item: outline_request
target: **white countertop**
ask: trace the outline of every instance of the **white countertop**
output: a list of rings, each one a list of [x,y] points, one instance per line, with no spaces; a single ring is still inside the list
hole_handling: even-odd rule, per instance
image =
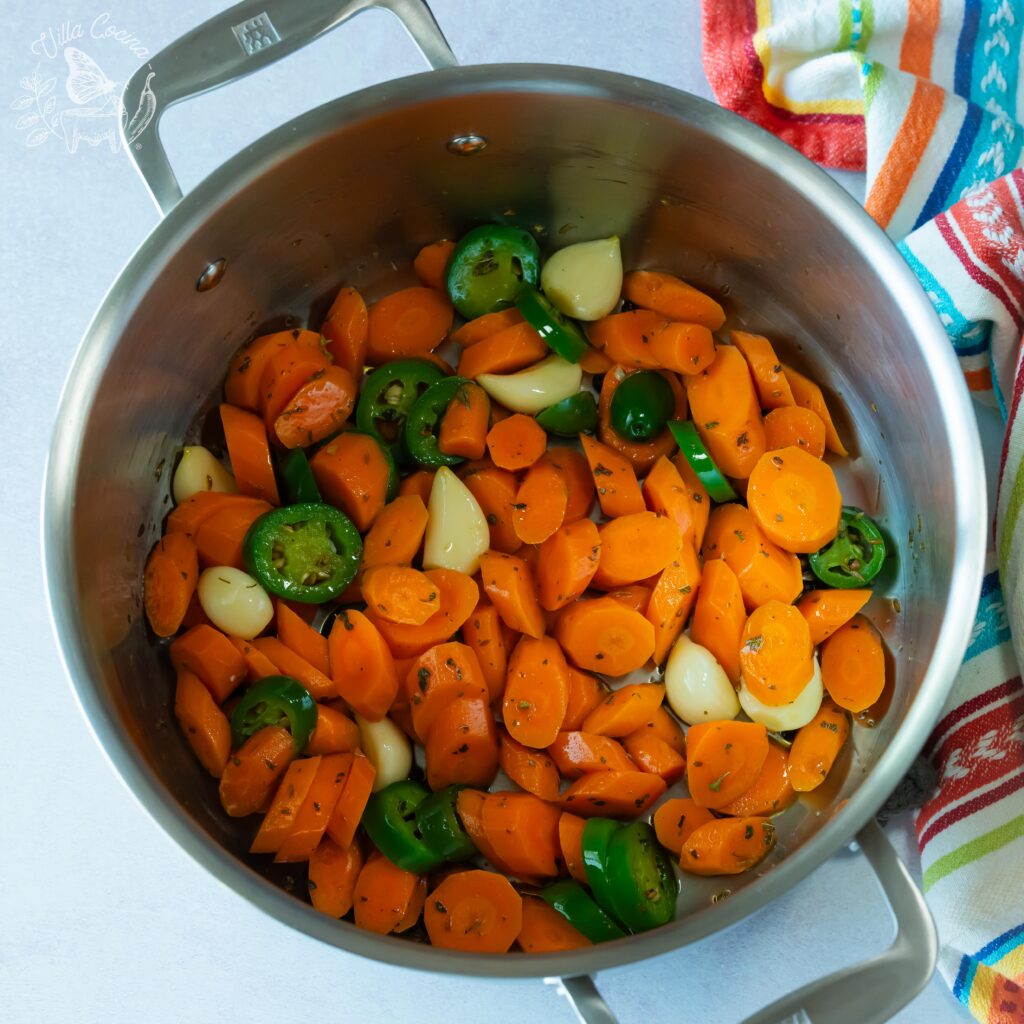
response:
[[[5,192],[0,220],[0,278],[4,300],[0,429],[7,444],[0,476],[0,531],[7,552],[0,601],[0,686],[5,696],[0,801],[0,1020],[13,1024],[103,1024],[308,1021],[568,1022],[573,1019],[565,1001],[539,982],[487,982],[416,974],[365,961],[315,942],[263,916],[200,869],[149,819],[114,775],[76,708],[52,643],[40,577],[38,526],[42,470],[58,392],[75,347],[105,289],[158,218],[124,155],[84,141],[73,155],[57,137],[34,136],[41,122],[19,129],[15,124],[27,111],[9,109],[26,93],[20,81],[38,66],[43,80],[55,76],[53,114],[70,107],[63,54],[49,55],[50,37],[67,39],[92,60],[74,76],[78,92],[127,78],[140,61],[131,46],[156,50],[225,6],[212,0],[41,0],[31,5],[6,0],[0,48],[0,175]],[[677,1020],[729,1024],[817,976],[880,952],[892,937],[887,907],[861,855],[844,852],[758,915],[698,946],[597,977],[599,987],[623,1023]],[[709,95],[700,65],[699,0],[625,4],[608,0],[433,1],[436,15],[463,63],[558,62],[619,70]],[[386,13],[371,12],[257,77],[173,110],[164,121],[167,148],[185,189],[247,142],[320,101],[424,67],[400,26]],[[970,1020],[937,979],[895,1019],[906,1024]],[[905,825],[889,832],[912,855]],[[124,43],[102,35],[106,29],[123,32]],[[863,186],[850,174],[843,179],[854,192]]]

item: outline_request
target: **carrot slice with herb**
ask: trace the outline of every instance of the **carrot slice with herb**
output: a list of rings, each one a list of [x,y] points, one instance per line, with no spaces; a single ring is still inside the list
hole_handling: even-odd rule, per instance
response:
[[[223,809],[230,817],[241,817],[267,810],[279,781],[296,755],[291,733],[286,729],[275,726],[268,726],[253,734],[228,760],[220,779],[219,794]]]
[[[321,756],[312,756],[294,760],[288,767],[258,830],[249,848],[249,852],[255,854],[276,853],[295,827],[297,816],[312,786],[321,762]]]
[[[757,608],[748,618],[741,637],[740,660],[743,679],[751,693],[764,704],[775,706],[791,703],[805,687],[814,673],[813,650],[807,621],[796,607],[774,600],[769,600]]]
[[[539,603],[545,610],[554,611],[566,606],[584,593],[597,571],[601,547],[601,539],[596,525],[589,519],[580,519],[562,526],[543,543],[538,560],[536,578]]]
[[[720,813],[739,817],[760,816],[771,816],[782,812],[795,802],[797,796],[791,781],[786,751],[779,744],[770,742],[767,756],[758,777],[748,789],[734,800],[719,809]]]
[[[574,814],[562,811],[559,821],[559,840],[563,862],[572,878],[584,885],[589,884],[585,872],[582,849],[582,834],[586,823],[585,819]]]
[[[198,557],[195,542],[183,533],[166,534],[157,542],[148,558],[144,575],[144,602],[147,619],[155,634],[161,637],[173,636],[182,625],[195,592],[198,579]]]
[[[248,682],[256,682],[268,676],[282,674],[281,669],[267,656],[249,641],[236,637],[228,637],[231,643],[242,656],[247,672]]]
[[[526,544],[536,545],[541,544],[554,534],[563,523],[568,505],[568,491],[561,471],[551,463],[542,461],[531,467],[525,475],[518,489],[513,507],[513,526],[518,537]]]
[[[471,459],[481,459],[487,449],[488,428],[490,417],[490,401],[484,389],[473,382],[462,386],[449,404],[442,419],[438,436],[438,448],[444,454]]]
[[[587,773],[599,771],[635,771],[637,767],[630,758],[621,744],[612,738],[582,731],[560,731],[548,751],[559,773],[568,779],[574,780]]]
[[[287,647],[276,637],[258,637],[252,641],[252,645],[268,658],[283,674],[291,676],[303,685],[316,700],[327,699],[338,695],[334,681],[328,676],[317,669],[302,657]]]
[[[794,405],[795,401],[787,377],[770,341],[763,336],[736,330],[730,332],[730,341],[742,354],[747,362],[757,390],[761,408],[771,410]]]
[[[642,493],[649,509],[653,512],[670,519],[676,524],[683,538],[692,541],[694,533],[694,522],[695,518],[689,491],[676,467],[669,458],[662,456],[656,460],[642,485]]]
[[[513,473],[499,469],[488,462],[463,468],[459,475],[480,506],[489,526],[491,547],[496,551],[512,555],[521,547],[522,543],[515,531],[513,519],[518,481]]]
[[[262,376],[268,362],[283,349],[296,342],[319,340],[319,335],[314,332],[301,329],[293,329],[260,336],[244,346],[231,361],[225,381],[225,398],[228,404],[252,411],[258,411],[260,406]]]
[[[569,665],[569,701],[560,731],[578,731],[586,717],[607,695],[607,691],[596,678]]]
[[[340,919],[352,909],[356,882],[364,863],[359,845],[354,843],[343,849],[329,837],[324,837],[310,858],[308,869],[308,890],[313,907],[331,918]]]
[[[602,771],[589,773],[576,780],[562,796],[563,809],[584,817],[596,816],[614,818],[635,818],[645,813],[666,791],[666,783],[659,776],[637,770],[633,771]]]
[[[482,814],[484,803],[489,794],[475,789],[464,789],[459,791],[456,800],[456,808],[459,819],[467,833],[482,855],[495,867],[506,874],[512,874],[511,869],[503,863],[491,846],[483,829]]]
[[[693,517],[693,539],[695,550],[700,550],[711,508],[711,502],[707,491],[683,453],[678,453],[672,461],[689,495]]]
[[[399,934],[408,930],[418,923],[423,911],[428,891],[428,881],[426,877],[420,876],[406,910],[405,914],[399,924],[394,927],[393,932]]]
[[[356,289],[344,286],[338,292],[321,326],[321,333],[327,342],[326,346],[336,365],[348,371],[358,381],[364,368],[368,333],[368,310],[362,297]]]
[[[679,723],[663,703],[661,707],[657,708],[649,720],[642,725],[632,736],[643,734],[656,736],[667,744],[678,753],[685,754],[686,748],[686,737]]]
[[[630,734],[647,722],[661,705],[665,696],[665,685],[654,683],[644,683],[624,686],[614,691],[586,717],[582,727],[583,731],[609,736],[620,737]]]
[[[547,435],[532,417],[519,413],[515,413],[496,423],[487,434],[486,445],[494,466],[511,471],[516,471],[530,467],[544,454],[547,446]]]
[[[589,517],[592,509],[596,493],[594,483],[588,464],[581,452],[574,448],[564,446],[551,449],[543,456],[542,461],[554,465],[561,474],[567,490],[567,505],[564,519],[566,523]]]
[[[509,660],[503,707],[503,719],[506,728],[512,737],[525,746],[535,748],[546,748],[553,742],[560,729],[568,705],[569,689],[568,667],[561,649],[553,638],[525,636],[518,643]]]
[[[481,814],[482,825],[490,845],[515,876],[554,877],[559,873],[560,864],[559,823],[561,812],[558,807],[529,793],[501,792],[486,795]]]
[[[429,244],[420,249],[413,261],[413,268],[416,275],[421,284],[427,287],[432,288],[447,295],[445,276],[447,265],[456,247],[456,243],[449,240],[440,240]]]
[[[492,702],[502,696],[504,689],[507,664],[507,654],[501,620],[496,609],[488,603],[480,603],[462,627],[463,640],[476,654]]]
[[[627,459],[603,444],[581,434],[580,439],[594,482],[602,512],[609,518],[645,511],[643,497],[632,466]]]
[[[342,849],[347,849],[353,842],[355,834],[372,791],[376,773],[373,763],[358,750],[354,755],[346,783],[330,817],[326,830],[331,839]]]
[[[266,510],[270,506],[261,500],[238,494],[208,491],[200,491],[181,503],[169,513],[166,523],[165,536],[179,533],[194,540],[199,528],[208,518],[226,507],[234,505],[256,507]]]
[[[380,365],[399,358],[422,356],[436,348],[443,342],[452,325],[453,310],[447,296],[429,287],[415,286],[391,293],[370,306],[368,312],[368,334],[366,360],[370,365]]]
[[[664,323],[650,338],[650,353],[662,368],[686,375],[693,375],[702,371],[714,360],[716,353],[713,337],[709,329],[701,324],[674,322]]]
[[[282,644],[301,657],[323,675],[330,675],[330,664],[327,639],[320,632],[309,625],[284,603],[279,600],[276,605],[276,621],[277,637]]]
[[[775,826],[760,816],[722,819],[707,823],[694,831],[684,844],[679,866],[686,872],[703,876],[734,875],[752,869],[773,849],[776,839]]]
[[[648,606],[652,591],[651,587],[638,583],[619,586],[607,592],[607,596],[618,603],[631,610],[644,614]]]
[[[687,738],[687,783],[692,799],[701,806],[713,809],[724,807],[742,794],[754,784],[768,755],[769,743],[765,726],[756,723],[732,721],[708,723],[694,735],[692,731]]]
[[[354,721],[342,711],[325,703],[319,703],[316,726],[305,748],[305,753],[312,755],[323,755],[339,753],[351,753],[359,747],[360,739],[358,727]]]
[[[793,405],[772,410],[764,419],[764,424],[767,450],[771,451],[786,447],[795,446],[805,450],[816,458],[823,458],[826,448],[826,431],[825,424],[817,414],[809,409]]]
[[[821,388],[811,380],[788,365],[784,365],[783,368],[797,406],[809,409],[817,414],[826,427],[826,443],[828,450],[844,458],[849,454],[842,442],[836,429]]]
[[[692,799],[685,797],[677,797],[667,801],[655,811],[652,821],[658,841],[678,858],[687,839],[697,828],[709,822],[716,820],[711,811],[696,804]]]
[[[739,683],[741,638],[746,621],[746,614],[742,594],[735,574],[725,561],[716,559],[704,564],[690,632],[691,639],[711,652],[734,684]]]
[[[565,951],[591,946],[592,942],[571,925],[565,917],[542,899],[536,896],[523,896],[522,901],[522,926],[516,941],[522,952],[535,954]]]
[[[421,497],[415,494],[398,495],[381,510],[363,541],[363,552],[361,565],[364,573],[374,567],[390,565],[411,565],[420,549],[428,520],[426,505]]]
[[[328,646],[332,680],[337,693],[359,714],[371,721],[379,721],[385,716],[397,693],[400,683],[391,650],[374,623],[362,613],[353,609],[342,609],[336,616],[328,638]]]
[[[524,560],[516,556],[488,550],[480,559],[480,573],[485,592],[504,623],[512,629],[535,638],[543,636],[545,629],[544,615],[538,602],[531,571]]]
[[[524,318],[516,307],[510,308],[483,315],[472,320],[452,332],[450,339],[461,347],[466,348],[495,334],[508,328],[525,323]]]
[[[826,697],[813,720],[798,731],[789,751],[787,761],[788,781],[795,792],[808,792],[814,790],[825,781],[850,732],[849,714]]]
[[[653,657],[656,664],[662,664],[684,628],[697,597],[701,576],[701,567],[688,534],[676,556],[659,575],[644,611],[646,617],[655,629],[655,645]]]
[[[355,403],[357,386],[352,374],[345,367],[329,366],[301,386],[274,422],[273,435],[287,449],[310,446],[336,433],[347,422]]]
[[[431,944],[436,947],[476,953],[504,953],[511,947],[522,927],[522,899],[506,878],[493,872],[470,869],[450,875],[428,895],[424,913],[424,921]]]
[[[655,311],[670,319],[702,325],[712,331],[720,330],[726,316],[720,304],[709,296],[670,274],[651,271],[632,271],[623,277],[623,296],[638,307]]]
[[[255,500],[247,504],[237,503],[228,504],[204,519],[195,534],[195,543],[200,564],[205,568],[224,565],[244,569],[243,546],[245,537],[253,522],[266,512],[271,510],[269,503]]]
[[[431,648],[414,661],[404,680],[405,690],[409,697],[414,727],[422,742],[426,742],[438,717],[453,701],[468,698],[488,702],[490,698],[480,665],[471,647],[457,642],[440,643]]]
[[[807,620],[810,629],[812,645],[816,647],[821,644],[839,628],[854,617],[866,604],[872,596],[871,589],[822,589],[807,591],[797,603],[797,607]]]
[[[598,569],[594,579],[594,585],[603,589],[611,589],[651,577],[662,571],[678,554],[681,544],[680,530],[673,520],[666,516],[660,516],[653,512],[645,511],[616,518],[603,524],[599,529],[601,546]]]
[[[356,881],[353,893],[354,921],[357,927],[382,935],[390,934],[402,922],[414,897],[419,880],[418,876],[397,866],[375,850],[364,864]]]
[[[303,332],[302,336],[287,345],[269,358],[260,381],[259,408],[268,431],[272,430],[277,419],[302,385],[331,365],[330,357],[327,353],[321,336],[312,332]]]
[[[554,762],[547,753],[524,746],[510,736],[505,730],[500,735],[500,767],[507,777],[527,792],[547,801],[557,801],[560,793],[560,782],[559,773]]]
[[[203,767],[215,778],[221,778],[230,754],[231,732],[228,718],[215,702],[209,691],[195,674],[184,668],[177,675],[174,710],[175,716],[186,738]]]
[[[275,863],[307,861],[321,840],[334,809],[345,787],[353,759],[351,752],[322,756],[311,786],[295,819],[293,828],[279,848],[275,856]]]
[[[556,636],[566,653],[579,668],[614,676],[624,675],[644,665],[654,652],[654,627],[642,614],[625,607],[608,597],[589,600],[578,600],[561,612],[556,627]]]
[[[662,365],[652,351],[651,340],[656,333],[668,324],[667,319],[659,314],[645,309],[635,309],[624,312],[613,313],[589,324],[587,333],[590,344],[620,366],[638,369],[659,369]]]
[[[324,500],[341,508],[363,534],[369,529],[385,505],[389,488],[391,467],[383,450],[374,438],[357,432],[348,432],[337,437],[318,451],[309,463]]]
[[[877,701],[885,686],[885,659],[880,635],[869,620],[859,614],[834,632],[822,645],[821,664],[822,681],[828,694],[837,705],[854,713],[865,710]]]
[[[428,504],[431,491],[433,486],[434,471],[418,470],[405,477],[399,485],[399,496],[409,496],[414,495],[419,497],[425,506]]]
[[[459,376],[474,379],[483,374],[508,374],[525,368],[539,361],[549,354],[549,349],[538,333],[527,323],[521,322],[484,338],[464,349],[458,361],[457,372]]]
[[[219,410],[232,470],[238,489],[243,493],[279,506],[280,500],[271,459],[266,426],[262,420],[253,413],[225,403],[221,405]]]
[[[686,759],[672,748],[668,743],[656,736],[646,734],[639,730],[622,739],[623,746],[635,764],[643,770],[659,776],[670,786],[684,776],[686,769]]]
[[[189,670],[201,680],[218,704],[223,704],[247,675],[247,666],[241,654],[223,633],[211,626],[199,625],[176,638],[169,646],[169,654],[175,671]]]
[[[364,572],[361,583],[361,592],[368,607],[373,609],[374,613],[391,622],[421,625],[441,608],[437,587],[424,573],[409,566],[377,566]]]

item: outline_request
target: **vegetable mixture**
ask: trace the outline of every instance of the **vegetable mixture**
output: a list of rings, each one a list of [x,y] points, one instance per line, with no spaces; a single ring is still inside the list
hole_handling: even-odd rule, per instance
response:
[[[730,876],[759,866],[776,844],[773,818],[826,780],[849,735],[852,717],[880,699],[886,674],[881,638],[862,610],[887,556],[883,533],[862,510],[844,506],[831,463],[847,455],[820,388],[780,360],[767,337],[724,328],[719,302],[669,274],[641,269],[623,275],[618,238],[571,245],[542,260],[536,239],[516,227],[486,225],[420,250],[413,264],[420,283],[367,304],[354,288],[342,288],[318,331],[298,329],[258,337],[237,354],[227,371],[220,414],[230,470],[204,447],[185,447],[172,482],[176,505],[145,569],[145,610],[177,673],[175,716],[203,767],[217,780],[225,814],[252,819],[252,854],[308,865],[308,895],[316,910],[380,934],[407,932],[443,948],[480,952],[567,950],[666,925],[689,875]],[[455,367],[434,353],[456,351]]]

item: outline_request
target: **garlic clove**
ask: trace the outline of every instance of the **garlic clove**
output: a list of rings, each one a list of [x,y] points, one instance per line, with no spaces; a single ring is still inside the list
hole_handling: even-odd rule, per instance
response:
[[[556,355],[552,355],[533,366],[510,375],[481,374],[476,380],[494,400],[514,411],[533,415],[553,404],[578,393],[582,379],[582,371],[579,365],[570,363]]]
[[[733,719],[740,713],[740,704],[733,686],[724,670],[711,652],[682,633],[673,647],[668,659],[665,671],[666,699],[677,716],[688,724],[697,724],[702,722]]]
[[[237,493],[238,489],[234,477],[203,445],[184,447],[172,481],[172,494],[176,504],[180,504],[198,492],[209,491],[228,493]]]
[[[562,313],[580,320],[594,321],[610,313],[620,300],[623,277],[620,243],[617,235],[612,237],[574,244],[555,252],[544,264],[541,279],[542,290]]]
[[[440,467],[435,473],[428,505],[428,519],[424,540],[423,569],[443,568],[471,574],[478,568],[481,556],[490,547],[490,533],[486,518],[477,500],[461,480],[447,467]]]

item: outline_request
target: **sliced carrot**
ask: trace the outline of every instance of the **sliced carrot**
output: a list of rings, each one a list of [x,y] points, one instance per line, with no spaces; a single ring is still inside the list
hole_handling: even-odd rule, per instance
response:
[[[495,334],[508,328],[525,323],[524,318],[517,308],[513,307],[476,317],[451,333],[451,340],[460,346],[466,348]]]
[[[244,539],[252,523],[272,507],[266,502],[254,501],[247,504],[236,503],[225,506],[204,519],[196,532],[195,543],[200,564],[205,568],[223,565],[244,569],[243,548]]]
[[[595,493],[594,480],[586,460],[580,451],[575,448],[561,446],[547,450],[541,461],[549,462],[557,468],[561,474],[567,490],[567,505],[564,519],[566,523],[589,517],[594,503]]]
[[[637,767],[627,754],[621,743],[609,737],[582,731],[563,731],[558,734],[548,750],[558,772],[566,778],[574,780],[587,773],[599,771],[635,771]]]
[[[393,655],[398,659],[417,656],[435,645],[449,640],[462,626],[472,613],[479,600],[479,588],[471,577],[454,570],[440,569],[426,570],[425,575],[436,585],[439,594],[440,610],[420,626],[389,622],[368,612],[368,616],[384,637]]]
[[[368,312],[368,335],[366,357],[368,363],[377,366],[399,358],[422,356],[438,347],[444,340],[452,326],[453,310],[447,297],[432,288],[417,286],[391,293],[370,306]]]
[[[642,614],[646,611],[652,592],[652,588],[641,583],[635,583],[621,586],[607,592],[607,596],[627,608]]]
[[[807,377],[785,364],[783,368],[797,406],[809,409],[817,414],[826,426],[826,443],[828,450],[842,457],[848,456],[848,452],[840,438],[820,387]]]
[[[247,675],[247,666],[241,654],[223,633],[211,626],[199,625],[176,638],[169,646],[170,658],[176,673],[187,669],[198,677],[218,704],[223,704]]]
[[[489,462],[470,467],[458,474],[476,499],[489,525],[491,546],[494,550],[513,555],[522,544],[515,531],[513,519],[518,481],[513,473],[499,469]]]
[[[441,422],[438,438],[438,446],[441,452],[449,455],[472,459],[480,459],[487,449],[487,441],[490,416],[490,401],[485,390],[475,383],[468,383],[462,386],[449,404]]]
[[[547,801],[558,801],[560,788],[559,772],[550,756],[545,752],[524,746],[510,736],[505,730],[500,735],[500,767],[507,777],[527,792]]]
[[[508,865],[504,864],[491,846],[483,828],[482,817],[483,805],[489,794],[475,789],[463,789],[458,792],[456,800],[456,808],[459,819],[473,842],[485,858],[495,867],[506,874],[512,873]]]
[[[613,676],[624,675],[644,665],[654,652],[654,628],[642,614],[625,607],[608,597],[589,600],[578,600],[560,613],[556,629],[556,636],[566,653],[579,668]]]
[[[562,526],[543,543],[538,560],[536,579],[539,603],[545,610],[554,611],[566,606],[584,593],[596,573],[600,556],[601,541],[597,526],[589,519],[580,519]]]
[[[265,811],[268,807],[279,781],[296,755],[291,733],[286,729],[275,726],[268,726],[253,734],[228,760],[220,779],[219,794],[223,809],[230,817],[241,817]]]
[[[761,408],[771,410],[794,405],[794,397],[785,373],[770,341],[765,336],[734,330],[730,334],[731,343],[742,353],[747,362],[757,390]]]
[[[239,490],[243,493],[279,506],[280,500],[271,460],[266,425],[257,415],[225,403],[220,406],[220,415],[232,470]]]
[[[330,675],[330,664],[327,639],[320,632],[309,625],[280,600],[277,602],[275,619],[278,639],[293,652],[301,657],[323,675]]]
[[[614,361],[603,352],[589,345],[586,350],[580,358],[579,365],[584,372],[596,375],[607,372],[614,365]]]
[[[481,818],[483,828],[489,843],[501,860],[517,876],[554,877],[559,873],[560,864],[559,823],[561,812],[558,807],[529,793],[502,792],[488,794],[484,801]]]
[[[196,543],[183,533],[170,533],[157,542],[148,558],[144,575],[144,603],[147,619],[156,636],[172,637],[182,625],[195,592],[198,579],[198,560]]]
[[[394,927],[393,932],[399,934],[408,930],[418,923],[423,911],[428,891],[428,879],[424,876],[419,876],[417,883],[402,920]]]
[[[530,325],[524,322],[504,329],[480,340],[463,350],[458,362],[457,371],[459,376],[474,379],[483,374],[507,374],[523,369],[539,361],[550,353],[547,345]]]
[[[186,738],[203,767],[215,778],[221,778],[230,754],[231,732],[228,718],[215,702],[208,689],[193,672],[183,668],[177,675],[174,710],[175,716]]]
[[[688,535],[681,545],[676,556],[664,569],[658,577],[645,610],[645,616],[655,629],[655,645],[653,656],[655,663],[662,664],[684,628],[697,598],[701,577],[701,569],[691,541]]]
[[[809,626],[799,609],[775,600],[769,600],[757,608],[748,618],[741,637],[740,660],[742,677],[750,692],[763,703],[774,706],[792,703],[813,676],[814,666]]]
[[[627,736],[647,722],[661,705],[665,696],[665,685],[654,683],[626,685],[608,695],[603,702],[588,715],[582,726],[583,731],[616,737]]]
[[[747,500],[748,506],[767,537],[784,550],[800,553],[813,553],[831,541],[837,534],[842,508],[841,495],[831,466],[798,447],[790,447],[766,453],[760,458],[748,481]]]
[[[635,818],[645,813],[666,791],[666,783],[657,775],[637,770],[633,771],[602,771],[589,773],[576,780],[562,796],[562,806],[573,813],[585,817],[596,816],[614,818]]]
[[[730,875],[739,874],[756,866],[773,848],[776,840],[775,827],[770,821],[760,817],[740,817],[712,821],[695,830],[684,844],[679,865],[685,872],[705,876]]]
[[[435,947],[477,953],[504,953],[511,947],[522,927],[522,899],[505,877],[492,872],[471,869],[450,875],[428,895],[424,913],[424,921],[431,944]]]
[[[753,610],[770,599],[790,603],[799,596],[803,588],[802,571],[799,560],[795,555],[780,548],[766,537],[750,510],[735,502],[716,507],[710,516],[702,550],[704,562],[722,557],[735,573],[747,610]]]
[[[245,495],[206,491],[197,493],[180,504],[167,517],[165,535],[180,534],[194,540],[199,528],[205,520],[217,512],[229,506],[252,506],[267,509],[266,503]]]
[[[746,621],[746,615],[742,594],[735,574],[725,561],[716,559],[704,564],[690,632],[691,639],[711,652],[734,684],[739,683],[741,637]]]
[[[418,470],[405,477],[399,485],[399,496],[409,496],[414,495],[419,497],[426,507],[428,503],[433,484],[434,471]]]
[[[302,336],[270,357],[264,369],[260,384],[259,407],[268,431],[272,430],[278,418],[303,384],[331,365],[330,357],[326,351],[324,339],[319,335],[304,331]]]
[[[531,571],[524,560],[516,556],[488,550],[482,557],[480,563],[480,573],[484,589],[503,622],[511,628],[534,638],[543,636],[545,629],[544,615],[538,602]]]
[[[754,784],[768,755],[769,743],[764,725],[749,722],[721,721],[707,724],[695,734],[691,730],[687,738],[687,783],[692,799],[701,806],[713,809],[721,808],[732,802]]]
[[[323,756],[311,786],[295,819],[294,827],[275,854],[275,863],[307,861],[321,840],[336,805],[345,787],[353,759],[352,753],[339,753]]]
[[[554,741],[564,719],[569,697],[568,667],[561,649],[556,641],[549,637],[524,636],[518,643],[509,660],[502,711],[505,726],[512,737],[525,746],[537,749],[547,747]]]
[[[680,754],[685,754],[686,748],[686,740],[685,735],[678,722],[664,704],[655,710],[650,719],[637,729],[630,737],[645,735],[655,736],[664,742],[672,749]]]
[[[480,602],[462,627],[463,640],[475,653],[488,688],[490,700],[494,701],[500,698],[504,690],[507,664],[507,654],[501,620],[496,609],[491,604]]]
[[[523,896],[522,901],[522,922],[521,929],[516,941],[522,952],[535,954],[565,951],[587,947],[593,944],[584,936],[559,912],[538,896]]]
[[[816,458],[823,458],[826,448],[826,428],[820,417],[812,410],[794,405],[773,409],[764,419],[767,451],[771,451],[786,447],[795,446],[805,450]]]
[[[420,283],[425,286],[447,294],[445,278],[447,265],[456,247],[456,243],[449,240],[441,240],[429,244],[420,249],[413,261],[413,269]]]
[[[709,809],[698,806],[692,799],[685,797],[677,797],[667,801],[655,811],[652,821],[658,841],[667,849],[678,857],[687,839],[699,827],[716,819]]]
[[[228,637],[229,641],[242,656],[247,672],[248,682],[256,682],[268,676],[282,674],[281,669],[268,657],[261,651],[253,645],[252,641],[247,641],[237,637]]]
[[[375,850],[366,861],[357,878],[353,893],[354,920],[357,927],[382,935],[390,934],[402,922],[415,895],[419,880],[417,875],[399,867]]]
[[[669,458],[662,456],[656,460],[642,485],[642,492],[648,508],[653,512],[671,519],[675,523],[684,539],[692,540],[694,532],[694,513],[689,492],[676,467]]]
[[[515,471],[531,467],[544,453],[547,446],[547,435],[532,417],[519,413],[515,413],[495,424],[487,434],[486,443],[490,457],[495,466],[505,470]]]
[[[662,571],[678,554],[681,543],[680,530],[674,521],[666,516],[660,516],[653,512],[645,511],[619,517],[603,524],[599,530],[601,545],[599,565],[594,580],[595,587],[610,589],[651,577]]]
[[[366,304],[358,291],[350,287],[343,287],[338,292],[321,326],[321,332],[327,343],[327,349],[336,365],[347,370],[357,381],[364,369],[368,330],[368,314]]]
[[[672,275],[651,271],[632,271],[623,277],[623,296],[637,306],[655,311],[670,319],[703,325],[712,331],[720,330],[726,316],[720,304],[709,296]]]
[[[581,434],[580,439],[594,482],[602,512],[609,518],[645,511],[645,506],[635,472],[627,459],[603,444]]]
[[[184,616],[179,627],[187,630],[197,625],[212,625],[212,622],[203,610],[198,598],[198,593],[194,591],[191,597]]]
[[[589,884],[585,872],[582,849],[582,834],[586,823],[585,819],[569,812],[563,811],[560,816],[559,823],[559,840],[562,859],[571,877],[585,885]]]
[[[363,552],[361,565],[364,573],[371,568],[379,566],[411,564],[420,548],[428,520],[426,507],[421,497],[414,494],[401,495],[390,502],[381,510],[363,541]]]
[[[259,637],[252,641],[252,645],[256,648],[278,667],[281,673],[291,676],[303,685],[317,701],[337,696],[337,689],[332,679],[317,669],[302,657],[284,645],[279,639],[272,637]]]
[[[258,830],[249,848],[249,852],[255,854],[276,853],[294,829],[297,816],[312,786],[322,759],[317,755],[294,760],[288,767]]]
[[[432,790],[442,790],[447,785],[476,785],[485,787],[494,782],[500,758],[498,731],[494,716],[485,697],[458,697],[441,708],[432,724],[424,746],[428,783]]]
[[[865,710],[879,698],[885,686],[885,659],[880,635],[869,620],[859,614],[834,632],[822,645],[821,662],[822,681],[828,694],[837,705],[855,713]]]
[[[746,480],[767,448],[758,400],[746,361],[734,346],[718,346],[715,361],[700,374],[686,378],[685,382],[691,417],[706,448],[720,470],[727,476]]]
[[[554,534],[563,523],[568,505],[568,492],[562,472],[552,463],[541,461],[531,467],[526,473],[518,489],[513,507],[513,526],[518,537],[526,544],[536,545],[541,544]]]
[[[358,727],[354,721],[342,711],[325,703],[319,703],[318,707],[317,722],[304,751],[310,755],[321,755],[354,752],[360,745],[360,736]]]
[[[797,607],[807,620],[810,628],[812,646],[818,647],[839,628],[855,616],[871,598],[873,592],[869,589],[822,589],[807,591],[797,603]]]
[[[569,665],[569,701],[560,731],[578,731],[586,717],[607,695],[607,691],[595,677],[579,670]]]
[[[326,830],[331,839],[342,849],[347,849],[352,843],[363,813],[372,791],[376,773],[373,763],[357,750],[354,756],[345,785],[328,822]]]
[[[620,366],[641,369],[658,369],[662,365],[652,351],[651,340],[656,333],[668,324],[667,319],[659,314],[645,309],[635,309],[625,312],[613,313],[589,324],[587,330],[588,338],[592,346]]]
[[[689,495],[693,517],[693,537],[695,550],[700,550],[710,512],[711,504],[709,496],[706,489],[683,454],[679,453],[672,461]]]
[[[347,422],[355,403],[357,385],[351,373],[342,366],[328,366],[301,386],[274,422],[272,434],[286,449],[291,449],[310,446],[336,433]]]
[[[324,500],[341,508],[349,517],[362,534],[369,529],[387,501],[391,468],[382,448],[374,438],[357,432],[348,432],[340,435],[318,451],[309,462]]]
[[[308,889],[312,904],[316,910],[336,919],[343,917],[352,909],[356,882],[363,866],[363,857],[359,845],[354,843],[343,849],[329,837],[324,837],[310,858],[308,869]]]
[[[438,589],[424,573],[409,566],[386,565],[370,568],[363,573],[361,584],[363,599],[376,615],[394,623],[421,625],[441,608]]]
[[[331,675],[336,692],[359,714],[371,721],[379,721],[385,716],[397,693],[400,683],[391,650],[372,620],[357,610],[343,609],[336,616],[328,638],[328,644]]]
[[[779,744],[770,742],[768,752],[758,777],[750,787],[737,798],[719,809],[720,813],[739,817],[758,816],[771,816],[782,812],[795,802],[797,796],[791,781],[786,751]]]
[[[713,336],[708,328],[699,324],[675,322],[667,322],[651,336],[649,349],[659,366],[665,369],[686,375],[693,375],[702,371],[714,360],[716,353]]]
[[[814,718],[798,731],[789,751],[787,763],[788,781],[795,792],[808,792],[814,790],[825,781],[850,732],[849,715],[829,699],[825,699]]]
[[[260,410],[261,386],[263,373],[269,361],[283,349],[296,342],[319,342],[319,336],[316,332],[300,329],[294,329],[261,336],[244,346],[236,355],[230,364],[225,381],[225,398],[228,404],[252,411]]]
[[[669,786],[684,776],[686,769],[685,758],[672,748],[668,743],[656,736],[646,734],[639,730],[622,739],[623,745],[630,757],[639,768],[661,777]]]
[[[432,647],[414,661],[404,680],[405,691],[409,696],[413,725],[422,742],[426,742],[435,722],[442,711],[454,701],[462,699],[477,699],[487,703],[490,697],[480,664],[472,648],[457,642],[446,642]]]

